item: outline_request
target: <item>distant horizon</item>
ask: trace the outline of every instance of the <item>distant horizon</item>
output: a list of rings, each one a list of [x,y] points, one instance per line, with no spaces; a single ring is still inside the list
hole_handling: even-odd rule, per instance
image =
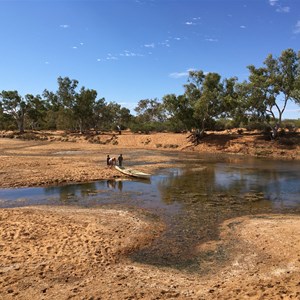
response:
[[[222,79],[236,76],[240,82],[248,79],[248,65],[261,66],[269,53],[278,58],[282,51],[291,48],[298,52],[300,43],[300,1],[286,0],[256,0],[250,1],[194,0],[84,0],[57,1],[43,0],[19,0],[9,1],[1,0],[0,5],[0,18],[2,46],[0,50],[0,90],[17,90],[22,97],[28,94],[41,94],[46,89],[55,92],[57,88],[57,80],[59,76],[79,80],[79,86],[96,90],[99,98],[105,98],[106,102],[115,102],[129,109],[133,114],[138,102],[143,99],[160,99],[167,94],[184,94],[183,86],[187,81],[189,69],[220,73]],[[290,103],[284,115],[284,119],[300,119],[300,106]]]

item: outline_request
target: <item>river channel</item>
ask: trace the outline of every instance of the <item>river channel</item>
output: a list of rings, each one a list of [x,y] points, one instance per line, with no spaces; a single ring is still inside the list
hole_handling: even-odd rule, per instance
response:
[[[149,180],[114,180],[41,188],[0,189],[0,208],[16,207],[34,205],[73,205],[85,207],[123,207],[127,209],[145,209],[152,217],[161,219],[166,225],[166,231],[148,247],[132,254],[131,258],[136,261],[162,266],[170,266],[182,269],[190,269],[199,264],[199,260],[203,259],[194,252],[195,246],[212,239],[217,240],[219,235],[218,227],[224,220],[238,216],[274,213],[287,214],[300,214],[300,162],[259,159],[236,156],[206,156],[191,154],[169,154],[174,156],[174,168],[159,169]],[[222,249],[219,249],[218,257],[222,260]]]

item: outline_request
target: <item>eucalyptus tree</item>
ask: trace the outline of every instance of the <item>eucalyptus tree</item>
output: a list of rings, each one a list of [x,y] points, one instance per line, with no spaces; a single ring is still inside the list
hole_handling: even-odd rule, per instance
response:
[[[127,128],[132,118],[132,115],[130,114],[130,110],[113,101],[111,101],[105,105],[102,118],[102,122],[105,127],[106,128],[111,130],[112,129],[120,128],[121,129]]]
[[[3,91],[0,93],[0,97],[2,104],[2,108],[4,113],[9,115],[13,118],[17,125],[18,129],[20,133],[24,133],[24,131],[25,117],[29,108],[29,106],[27,102],[22,98],[16,90],[12,91]]]
[[[166,115],[168,123],[169,121],[169,126],[177,131],[183,130],[190,131],[197,126],[193,117],[194,109],[189,99],[186,95],[181,95],[177,96],[174,94],[168,94],[163,97],[163,105]]]
[[[140,100],[134,110],[137,114],[138,120],[145,123],[150,122],[164,122],[166,118],[164,109],[162,103],[156,98],[154,99],[144,99]]]
[[[56,93],[46,90],[45,89],[42,95],[43,95],[43,97],[46,109],[45,123],[45,127],[48,129],[52,129],[53,130],[58,129],[57,118],[58,120],[61,105],[59,104],[58,97]]]
[[[75,129],[76,127],[76,122],[74,114],[74,107],[77,95],[76,89],[78,85],[79,82],[76,80],[72,80],[68,77],[58,77],[57,81],[58,83],[58,89],[56,93],[58,98],[58,102],[60,105],[60,110],[59,119],[61,126],[62,127],[71,129]]]
[[[194,139],[195,143],[198,143],[203,136],[207,127],[213,120],[221,115],[223,111],[223,84],[221,81],[221,76],[217,73],[210,73],[204,74],[204,72],[200,70],[201,71],[192,71],[189,73],[188,84],[185,85],[185,94],[192,106],[194,110],[193,117],[197,125],[196,127],[197,129]]]
[[[43,101],[41,96],[37,95],[35,96],[31,94],[27,94],[25,97],[28,105],[29,107],[27,112],[27,116],[30,127],[35,130],[35,129],[39,129],[44,125],[46,116],[47,114],[47,109],[45,101]]]
[[[6,120],[10,117],[8,115],[4,113],[4,111],[3,106],[1,100],[0,103],[0,129],[7,129],[9,124],[6,123],[8,123],[7,121],[9,120]]]
[[[94,111],[96,103],[97,93],[95,90],[91,89],[85,89],[85,87],[82,87],[79,93],[75,94],[74,100],[71,107],[76,124],[79,128],[80,133],[83,133],[85,129],[90,129],[94,124],[93,125],[94,117]]]
[[[107,113],[106,110],[107,103],[105,102],[105,98],[101,98],[97,100],[94,106],[93,113],[93,118],[92,116],[93,124],[93,128],[97,130],[99,129],[103,129],[105,126],[105,121]]]
[[[231,120],[232,127],[238,127],[242,124],[248,124],[248,119],[247,108],[248,108],[246,99],[248,98],[249,92],[249,87],[246,81],[239,83],[237,77],[232,77],[223,81],[223,85],[224,89],[223,90],[222,113],[222,117],[224,117]]]
[[[283,50],[279,58],[274,58],[270,53],[264,62],[264,67],[257,68],[253,65],[247,66],[250,72],[249,79],[249,87],[250,93],[248,97],[248,106],[249,110],[256,118],[265,122],[271,129],[273,138],[277,137],[288,102],[293,101],[299,104],[300,100],[300,94],[299,90],[300,84],[300,51],[298,54],[292,49]]]
[[[125,107],[119,106],[118,110],[116,112],[116,117],[115,122],[116,126],[118,126],[122,129],[128,128],[129,125],[133,118],[133,115],[131,114],[129,109]]]
[[[77,94],[76,89],[78,85],[79,82],[76,80],[72,80],[68,77],[58,77],[57,81],[58,83],[58,89],[57,91],[58,101],[63,107],[67,109],[72,110]]]
[[[43,94],[46,101],[46,105],[48,109],[47,117],[48,127],[59,129],[78,129],[82,133],[86,130],[93,127],[96,129],[104,115],[103,108],[105,105],[105,99],[101,99],[97,100],[97,91],[93,89],[87,89],[82,86],[78,93],[77,89],[79,82],[76,80],[72,80],[68,77],[58,77],[58,88],[55,93],[45,90]]]
[[[44,91],[43,95],[48,104],[52,109],[51,118],[53,123],[53,118],[55,118],[55,128],[60,129],[75,128],[76,124],[74,117],[74,111],[73,109],[75,104],[77,93],[76,89],[78,85],[78,80],[72,80],[68,77],[58,77],[57,81],[58,85],[58,90],[54,93],[47,90]]]

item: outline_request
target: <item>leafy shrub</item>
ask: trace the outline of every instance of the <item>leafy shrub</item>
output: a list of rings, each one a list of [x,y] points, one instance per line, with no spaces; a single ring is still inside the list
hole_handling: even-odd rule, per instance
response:
[[[281,137],[279,140],[279,144],[285,146],[293,147],[297,145],[298,143],[299,145],[299,140],[298,142],[297,138],[289,137]]]
[[[232,129],[236,127],[236,125],[234,121],[232,120],[227,119],[223,118],[222,118],[218,120],[217,120],[214,126],[214,130],[219,131],[227,130],[228,129]]]
[[[246,130],[250,131],[257,130],[263,131],[266,132],[270,132],[270,128],[265,124],[262,122],[251,122],[249,123],[245,126]]]

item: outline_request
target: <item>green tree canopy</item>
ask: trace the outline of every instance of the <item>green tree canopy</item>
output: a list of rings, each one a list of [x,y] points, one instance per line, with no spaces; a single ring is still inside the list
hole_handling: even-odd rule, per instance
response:
[[[17,125],[20,132],[20,133],[24,133],[24,129],[25,117],[28,110],[29,106],[25,100],[21,97],[17,91],[2,91],[2,93],[0,93],[0,100],[1,98],[3,112],[11,116],[15,121]]]
[[[300,72],[300,56],[296,54],[294,50],[288,49],[282,52],[280,58],[274,58],[270,53],[264,62],[264,67],[257,68],[251,64],[248,68],[250,72],[248,87],[249,92],[247,98],[249,111],[251,111],[256,118],[267,123],[271,129],[273,138],[277,138],[277,134],[282,122],[284,112],[289,101],[293,101],[299,104],[300,98],[299,90]]]

